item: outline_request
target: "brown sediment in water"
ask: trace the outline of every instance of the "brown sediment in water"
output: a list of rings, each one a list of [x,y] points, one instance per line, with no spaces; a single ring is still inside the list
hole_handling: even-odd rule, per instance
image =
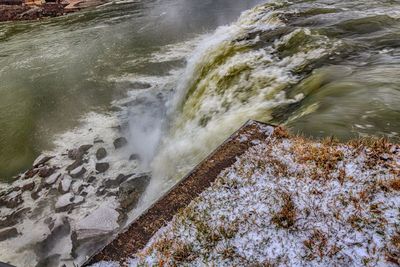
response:
[[[203,161],[178,184],[167,193],[158,201],[135,221],[130,226],[126,231],[118,235],[116,239],[88,261],[87,265],[102,261],[117,261],[122,263],[145,246],[152,236],[162,227],[180,210],[184,208],[214,182],[223,169],[230,167],[236,161],[237,157],[246,152],[249,148],[255,144],[253,141],[265,138],[265,131],[259,126],[266,126],[266,124],[249,121],[222,144],[207,158]]]

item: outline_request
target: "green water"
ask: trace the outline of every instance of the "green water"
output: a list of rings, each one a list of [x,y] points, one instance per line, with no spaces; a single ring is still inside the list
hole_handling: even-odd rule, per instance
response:
[[[161,49],[166,45],[186,40],[204,32],[212,30],[219,25],[228,23],[236,19],[240,12],[249,8],[259,1],[244,1],[236,3],[229,1],[178,1],[146,1],[118,3],[63,17],[45,20],[38,22],[4,23],[0,24],[0,180],[8,180],[20,171],[27,169],[42,150],[51,149],[54,135],[68,130],[77,125],[79,118],[89,111],[104,112],[108,111],[112,100],[122,98],[132,86],[117,84],[109,77],[118,77],[134,73],[136,74],[161,76],[173,68],[182,67],[183,62],[149,63],[134,64],[133,62]]]

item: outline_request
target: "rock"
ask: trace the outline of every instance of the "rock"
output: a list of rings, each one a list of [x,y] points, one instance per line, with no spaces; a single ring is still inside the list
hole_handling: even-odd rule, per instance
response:
[[[115,148],[115,149],[119,149],[127,145],[128,143],[126,138],[122,137],[115,139],[113,143]]]
[[[31,182],[26,184],[22,186],[22,192],[28,191],[32,191],[33,190],[35,186],[35,182],[33,181]]]
[[[53,156],[40,155],[34,162],[33,164],[33,168],[37,168],[43,165],[53,158],[55,157]]]
[[[55,211],[58,212],[62,212],[67,211],[71,209],[73,204],[74,196],[72,193],[67,193],[63,195],[57,200],[57,201],[55,205]]]
[[[77,168],[83,164],[83,162],[84,164],[83,159],[79,158],[80,159],[75,160],[71,165],[67,166],[66,170],[69,171],[71,171]]]
[[[38,173],[39,177],[44,178],[46,178],[53,174],[55,172],[56,168],[52,167],[53,168],[46,167],[44,167],[40,169]]]
[[[134,154],[130,155],[129,161],[130,160],[131,161],[136,160],[140,160],[140,156],[137,154]]]
[[[118,186],[122,183],[124,182],[129,178],[135,174],[126,175],[122,174],[119,174],[116,179],[110,180],[112,179],[107,180],[104,182],[104,186],[107,188],[113,188]]]
[[[95,139],[94,142],[94,144],[103,143],[105,142],[101,139]]]
[[[70,172],[70,176],[73,178],[78,178],[82,176],[86,171],[86,169],[82,166],[80,167],[79,167],[75,169]]]
[[[96,196],[101,196],[105,194],[106,192],[106,188],[104,186],[100,186],[97,191],[96,194]]]
[[[36,190],[31,193],[31,197],[33,200],[37,200],[40,196],[41,191],[43,188],[44,187],[43,184],[40,184]]]
[[[107,152],[105,148],[102,147],[98,149],[96,153],[96,156],[97,160],[101,160],[105,158],[107,156]]]
[[[64,193],[68,192],[71,186],[72,178],[68,175],[63,175],[61,182],[59,185],[59,191],[62,193]]]
[[[11,192],[16,192],[21,190],[21,187],[19,186],[15,186],[17,187],[13,187],[11,190]]]
[[[83,183],[81,180],[77,180],[79,181],[75,181],[72,185],[71,189],[74,194],[78,194],[81,187]]]
[[[80,146],[78,150],[84,153],[85,154],[87,153],[89,149],[93,147],[93,145],[87,144],[89,145],[84,145]]]
[[[19,234],[16,228],[6,228],[8,229],[0,230],[0,242],[2,241],[16,237]]]
[[[82,158],[88,151],[93,145],[83,145],[76,149],[68,150],[68,158],[75,160],[82,159]]]
[[[69,159],[74,160],[78,160],[76,159],[80,158],[81,154],[80,156],[78,149],[71,149],[73,150],[68,150],[68,153],[67,154]]]
[[[126,181],[121,184],[118,196],[120,201],[121,208],[128,210],[132,209],[137,203],[140,197],[145,190],[148,185],[150,181],[150,176],[147,174],[142,174]]]
[[[39,171],[39,169],[31,169],[26,172],[25,173],[24,178],[27,179],[34,177]]]
[[[21,217],[21,215],[26,214],[32,210],[29,208],[25,208],[17,211],[16,211],[9,215],[5,216],[5,218],[4,219],[0,219],[0,229],[3,228],[10,227],[16,225],[19,221]]]
[[[106,172],[109,168],[109,166],[110,168],[109,163],[96,163],[96,167],[95,165],[96,170],[98,173],[102,173]]]
[[[51,177],[46,178],[45,182],[47,185],[51,185],[54,184],[61,175],[60,173],[55,173],[50,176]]]
[[[94,176],[90,176],[87,180],[88,183],[93,183],[96,179],[96,177]]]
[[[152,87],[152,85],[148,83],[144,82],[137,81],[130,83],[130,88],[135,89],[147,89],[151,87]]]
[[[79,242],[79,240],[91,239],[97,236],[107,234],[117,229],[119,226],[117,222],[118,221],[119,213],[114,209],[106,205],[102,205],[95,210],[90,214],[84,218],[77,222],[75,229],[76,238]]]
[[[83,190],[87,188],[88,184],[86,183],[82,183],[78,188],[78,189],[77,193],[81,193]]]
[[[23,203],[23,200],[21,194],[19,194],[17,195],[11,196],[11,197],[7,199],[4,197],[0,199],[0,207],[3,206],[4,206],[10,209],[13,209],[17,207]]]

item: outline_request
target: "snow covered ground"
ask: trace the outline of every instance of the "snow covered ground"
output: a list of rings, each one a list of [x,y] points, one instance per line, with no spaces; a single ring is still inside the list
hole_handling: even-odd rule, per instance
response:
[[[343,145],[334,140],[312,141],[300,137],[290,136],[281,128],[276,128],[273,133],[266,134],[265,140],[253,140],[254,145],[229,168],[221,172],[216,182],[176,216],[154,236],[143,250],[128,260],[130,266],[250,266],[397,266],[400,262],[400,147],[383,140],[356,140]],[[93,266],[119,266],[118,263],[102,262]]]

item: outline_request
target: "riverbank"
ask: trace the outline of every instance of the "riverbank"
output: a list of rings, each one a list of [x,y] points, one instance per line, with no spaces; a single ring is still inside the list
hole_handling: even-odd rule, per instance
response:
[[[93,266],[119,266],[118,262],[132,266],[175,265],[196,266],[206,263],[219,266],[252,265],[262,264],[267,266],[284,265],[288,266],[305,265],[361,265],[374,266],[378,265],[395,266],[400,263],[400,233],[398,229],[400,200],[400,146],[381,140],[357,140],[342,144],[332,139],[315,141],[291,135],[281,128],[276,128],[252,121],[245,126],[199,166],[179,185],[141,217],[127,232],[123,234],[94,259],[106,261]],[[171,203],[176,215],[162,228],[158,218],[172,217],[171,210],[156,210],[164,203]],[[200,194],[201,189],[192,188],[192,184],[201,183],[205,178],[207,183],[216,180]],[[177,208],[173,199],[180,199],[178,207],[190,203],[183,209]],[[237,157],[233,156],[232,151],[238,151]],[[154,234],[150,239],[148,229]],[[143,218],[152,219],[144,223]],[[231,163],[225,167],[226,160]],[[145,240],[137,237],[146,236]]]
[[[78,11],[85,8],[97,6],[106,2],[103,0],[66,0],[59,2],[50,2],[34,4],[26,4],[22,2],[17,4],[1,4],[2,2],[0,0],[0,22],[9,21],[14,21],[35,20],[44,18],[49,17],[56,17],[68,14],[69,13]]]

